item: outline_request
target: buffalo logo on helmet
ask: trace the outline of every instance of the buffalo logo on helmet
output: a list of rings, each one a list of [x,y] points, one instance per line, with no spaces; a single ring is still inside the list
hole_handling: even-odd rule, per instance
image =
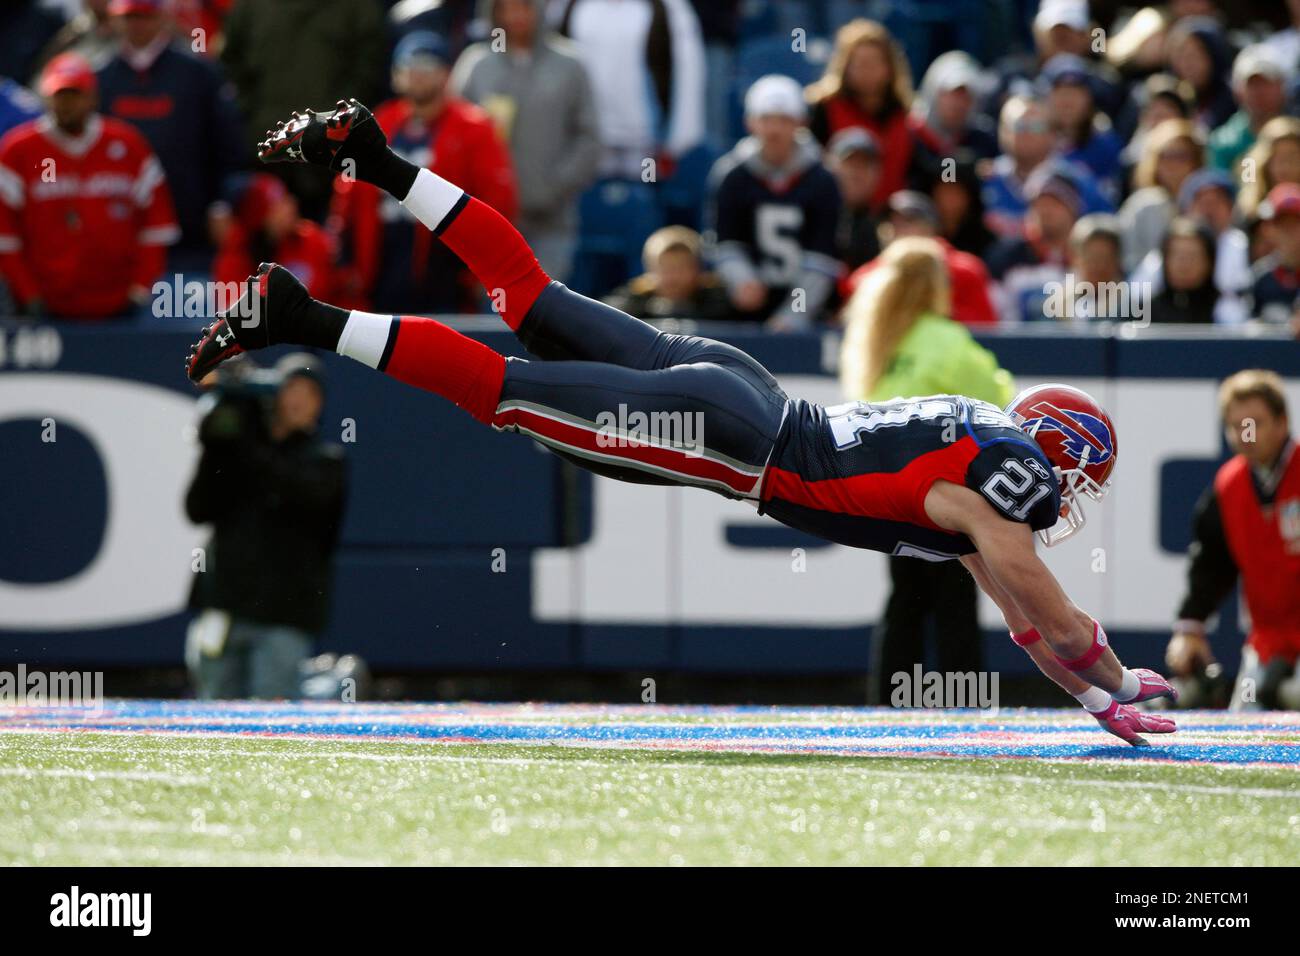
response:
[[[1025,414],[1024,429],[1040,441],[1056,432],[1060,445],[1068,455],[1082,464],[1101,465],[1110,460],[1114,453],[1115,445],[1109,424],[1101,418],[1080,410],[1064,409],[1049,400],[1042,400],[1029,407]]]

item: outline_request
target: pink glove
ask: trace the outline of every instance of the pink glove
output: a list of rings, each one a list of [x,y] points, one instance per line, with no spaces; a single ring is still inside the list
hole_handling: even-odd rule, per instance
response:
[[[1160,697],[1165,697],[1172,701],[1176,702],[1178,698],[1178,692],[1165,678],[1153,670],[1140,668],[1130,671],[1139,679],[1141,686],[1137,696],[1125,703],[1136,703]]]
[[[1174,719],[1155,713],[1143,712],[1129,704],[1123,704],[1113,701],[1105,711],[1092,714],[1105,730],[1133,746],[1149,746],[1148,742],[1138,732],[1159,733],[1171,733],[1177,730]]]

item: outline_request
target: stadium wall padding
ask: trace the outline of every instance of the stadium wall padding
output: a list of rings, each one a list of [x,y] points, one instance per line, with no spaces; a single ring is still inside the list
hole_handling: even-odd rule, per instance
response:
[[[346,444],[352,486],[337,567],[333,617],[323,647],[362,653],[375,668],[455,671],[588,670],[808,673],[860,672],[868,667],[870,628],[888,587],[883,556],[820,543],[758,516],[752,507],[696,490],[627,485],[591,477],[518,436],[495,435],[444,402],[331,355],[324,434],[338,441],[350,419],[356,440]],[[193,330],[87,324],[35,325],[0,322],[0,663],[121,666],[177,664],[182,658],[191,559],[207,532],[186,522],[181,503],[196,457],[196,394],[180,369]],[[1103,505],[1091,505],[1086,531],[1045,556],[1075,600],[1102,619],[1131,664],[1157,665],[1182,590],[1191,507],[1225,453],[1214,396],[1220,378],[1243,367],[1272,367],[1290,378],[1292,403],[1300,409],[1300,344],[1290,340],[1177,332],[1114,336],[1049,328],[981,334],[1022,384],[1058,379],[1093,391],[1117,421],[1120,450],[1114,492]],[[833,375],[834,334],[774,336],[724,326],[708,330],[763,360],[792,394],[832,403],[840,400]],[[1028,663],[1000,634],[996,613],[983,607],[988,665],[1014,674]],[[1235,667],[1241,635],[1235,602],[1222,617],[1214,639],[1222,660]],[[476,319],[465,326],[477,337],[508,354],[520,354],[514,337]]]

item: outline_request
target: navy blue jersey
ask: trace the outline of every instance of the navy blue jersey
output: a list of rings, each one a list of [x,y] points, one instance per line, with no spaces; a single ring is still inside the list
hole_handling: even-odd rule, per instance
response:
[[[97,73],[102,112],[134,124],[148,140],[162,166],[173,200],[182,234],[181,247],[200,249],[208,247],[208,212],[214,201],[229,194],[242,163],[245,139],[235,101],[234,89],[215,64],[184,49],[168,46],[146,70],[136,70],[120,54],[106,63]]]
[[[875,403],[860,402],[828,407],[792,399],[763,484],[761,510],[790,526],[845,545],[940,561],[977,550],[968,537],[941,529],[925,514],[924,499],[936,480],[945,480],[977,490],[1002,516],[1042,531],[1057,522],[1060,504],[1059,484],[1043,451],[996,406],[962,396],[940,395]]]
[[[727,261],[742,257],[770,290],[768,309],[776,308],[794,286],[804,283],[809,272],[824,276],[828,284],[838,277],[840,266],[836,257],[836,241],[841,201],[835,178],[820,162],[812,161],[781,179],[763,173],[761,163],[739,151],[737,157],[724,157],[715,171],[716,187],[713,199],[713,223],[719,266],[725,271]]]

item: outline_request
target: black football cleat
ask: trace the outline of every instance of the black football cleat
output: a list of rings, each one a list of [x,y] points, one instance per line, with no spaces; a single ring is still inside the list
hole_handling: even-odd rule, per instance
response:
[[[275,263],[261,263],[257,273],[246,280],[243,295],[235,305],[216,316],[216,320],[203,329],[199,341],[191,347],[185,363],[187,375],[195,384],[227,360],[244,352],[291,340],[283,335],[295,327],[303,310],[312,300],[307,290],[291,272]],[[271,334],[273,322],[280,336]]]
[[[355,99],[339,100],[333,112],[295,111],[290,118],[267,132],[267,138],[258,145],[258,158],[265,163],[282,162],[307,163],[340,171],[347,158],[362,159],[375,156],[386,149],[388,140],[370,110]]]

